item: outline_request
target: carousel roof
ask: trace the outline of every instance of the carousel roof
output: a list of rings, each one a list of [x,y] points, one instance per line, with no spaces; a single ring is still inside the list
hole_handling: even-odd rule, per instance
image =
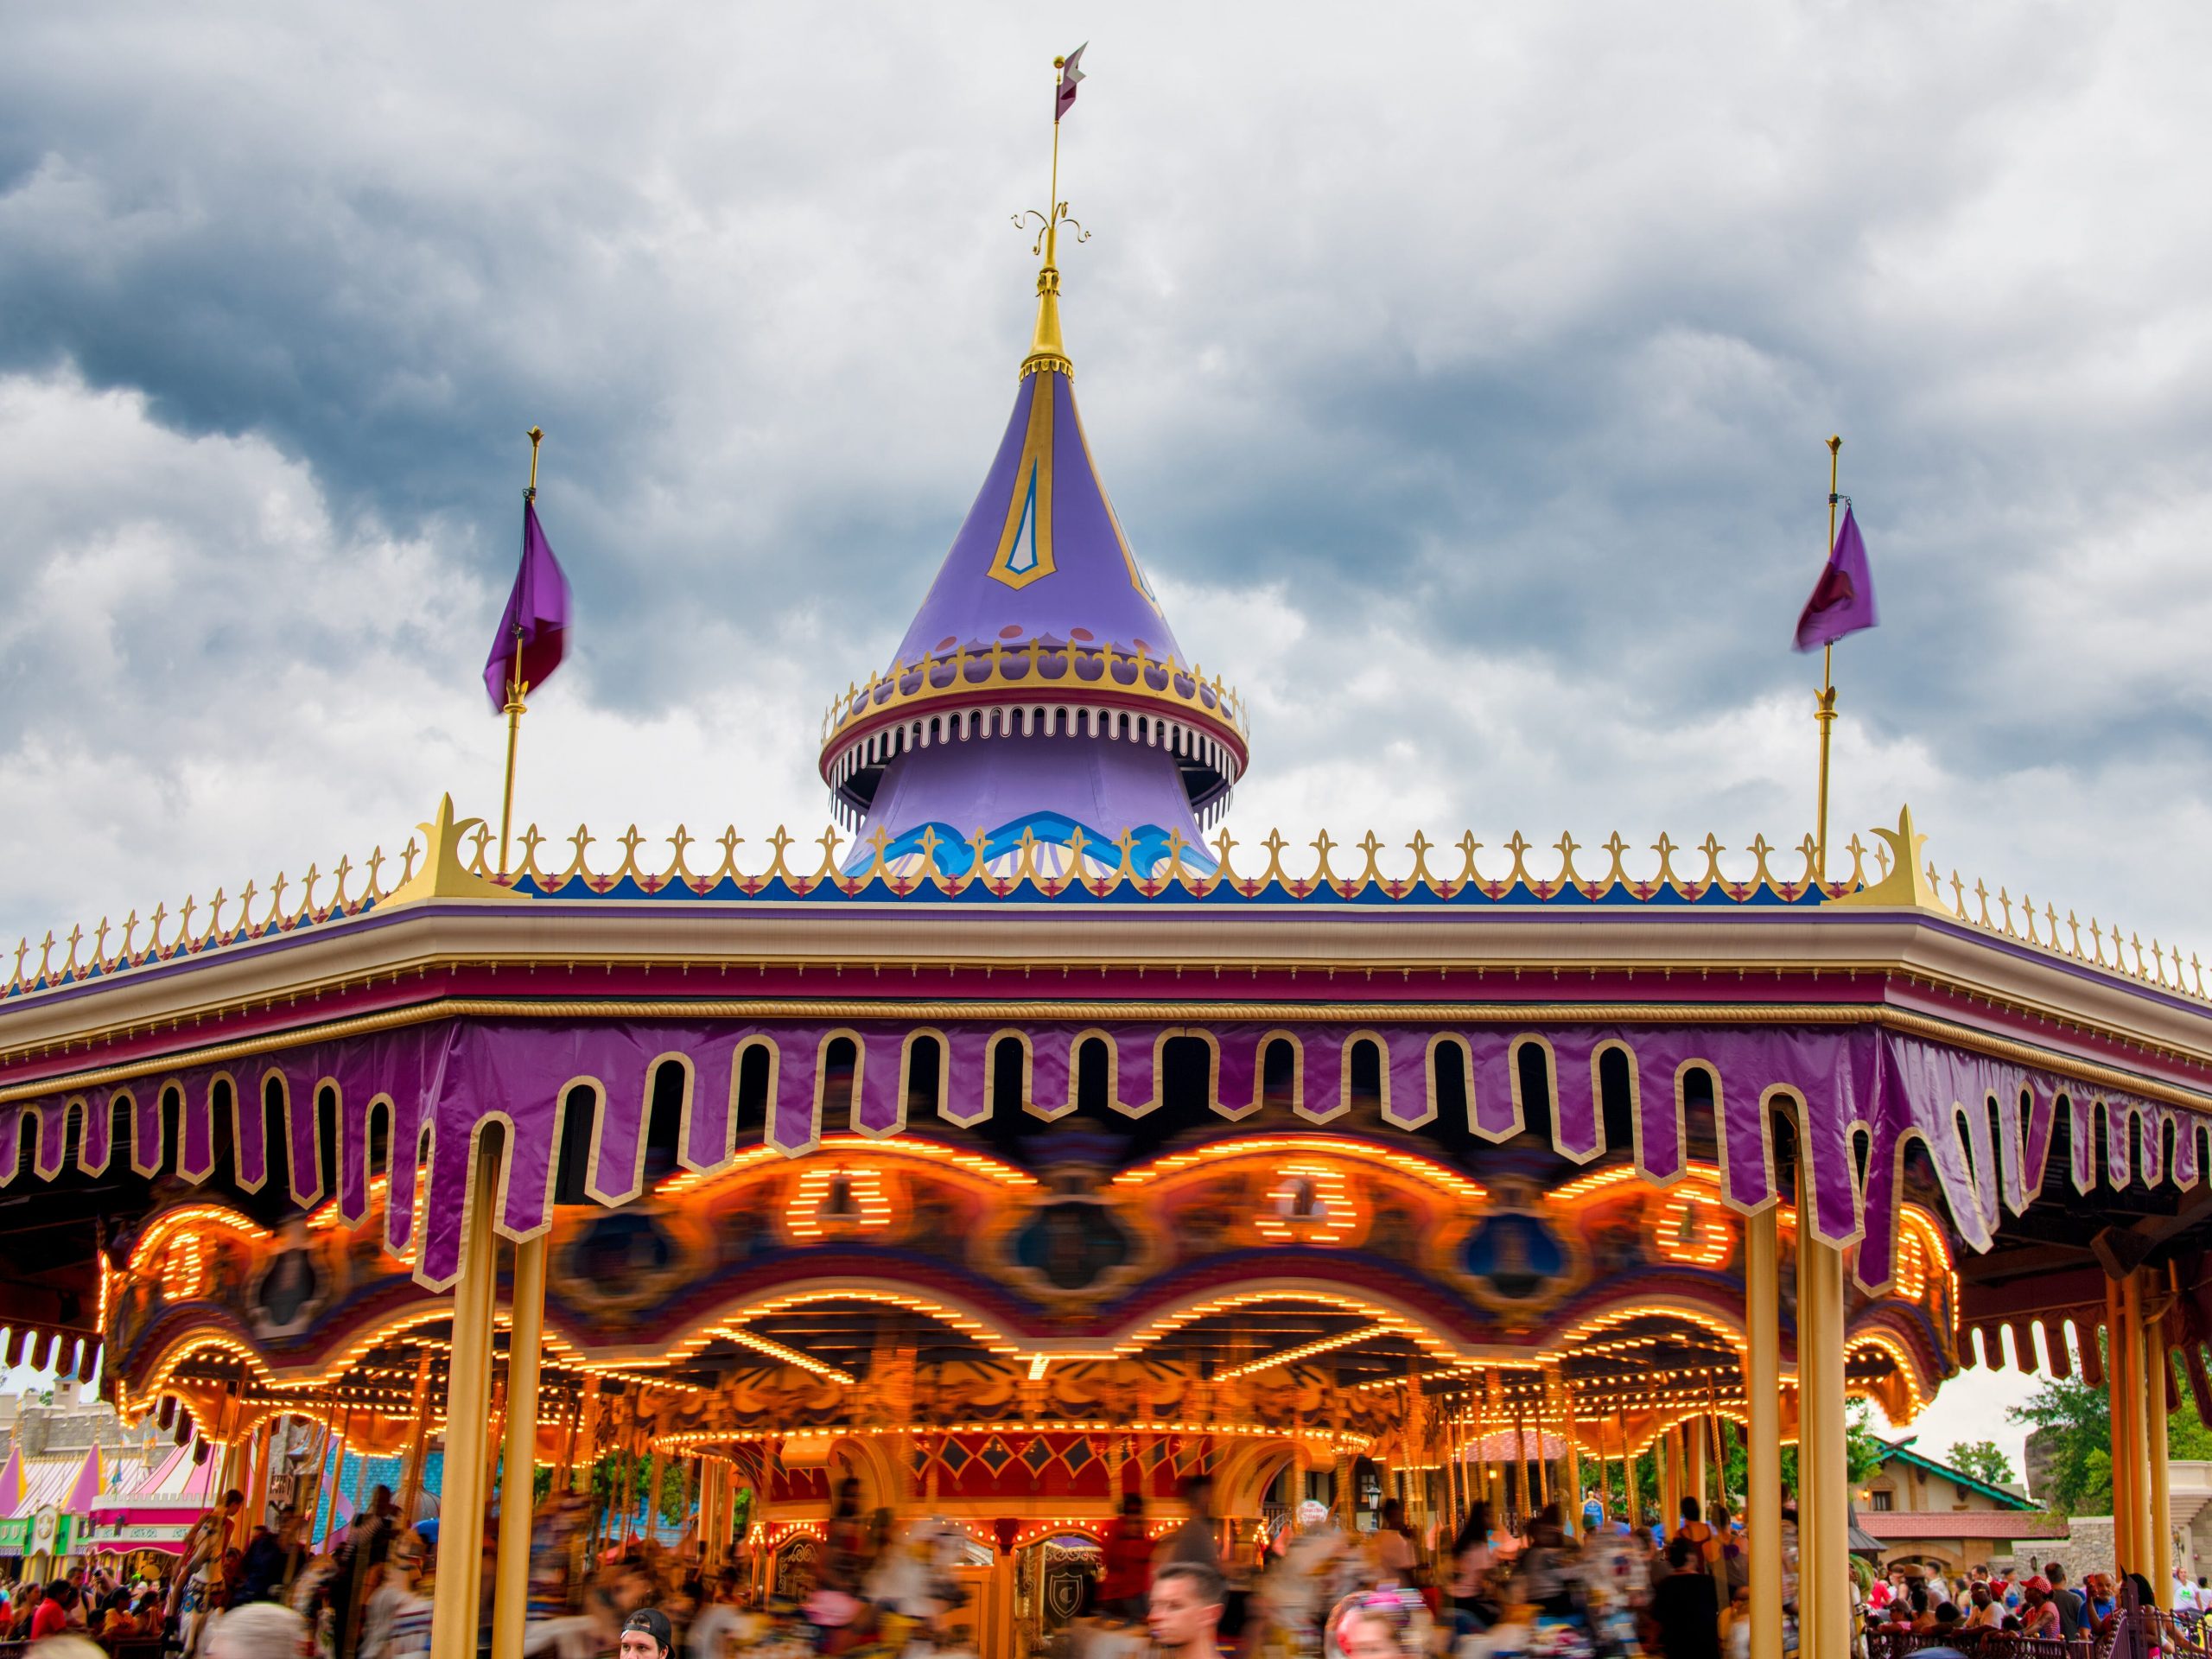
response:
[[[2172,1264],[2212,1239],[2212,1007],[2195,957],[1936,870],[1909,815],[1827,860],[1798,847],[1508,842],[1199,840],[1249,758],[1235,694],[1185,659],[1099,482],[1077,411],[1048,251],[1033,346],[986,482],[889,668],[849,689],[826,718],[820,771],[862,837],[669,838],[523,836],[514,867],[495,868],[487,828],[443,803],[403,851],[22,944],[0,967],[0,1190],[35,1177],[37,1205],[0,1197],[0,1237],[39,1242],[1,1302],[10,1359],[57,1356],[89,1376],[104,1334],[136,1321],[141,1355],[189,1355],[207,1390],[236,1382],[240,1351],[270,1360],[270,1401],[327,1368],[308,1338],[340,1334],[297,1285],[235,1306],[213,1357],[174,1344],[159,1313],[244,1294],[241,1262],[292,1264],[348,1233],[362,1354],[402,1393],[423,1351],[387,1335],[457,1277],[471,1205],[491,1201],[509,1238],[566,1227],[582,1249],[683,1250],[684,1216],[780,1217],[774,1252],[671,1282],[641,1339],[696,1389],[766,1356],[813,1377],[866,1376],[887,1340],[944,1363],[1109,1368],[1135,1345],[1217,1381],[1325,1358],[1332,1389],[1397,1389],[1422,1370],[1471,1395],[1478,1369],[1558,1366],[1593,1398],[1709,1390],[1741,1329],[1690,1317],[1740,1289],[1713,1279],[1737,1217],[1777,1206],[1853,1259],[1863,1320],[1853,1385],[1920,1392],[1956,1362],[1962,1324],[1993,1363],[2008,1328],[2019,1363],[2095,1368],[2103,1262]],[[977,1215],[1043,1210],[1072,1161],[1117,1192],[1182,1179],[1201,1159],[1306,1155],[1326,1128],[1363,1180],[1395,1159],[1442,1218],[1361,1266],[1331,1226],[1295,1230],[1250,1192],[1242,1249],[1141,1290],[1122,1287],[1072,1326],[1009,1252],[1087,1251],[1089,1234],[1010,1231],[944,1262],[898,1268],[936,1290],[894,1314],[851,1286],[893,1275],[888,1256],[852,1254],[834,1295],[770,1305],[798,1261],[841,1261],[807,1220],[842,1157],[911,1195],[950,1166],[1026,1196]],[[1600,1210],[1635,1182],[1652,1287],[1643,1309],[1605,1306],[1580,1264],[1628,1248],[1609,1235],[1554,1256],[1577,1204]],[[1547,1317],[1515,1322],[1443,1285],[1534,1285]],[[513,1180],[477,1190],[479,1138],[495,1120]],[[728,1269],[727,1306],[683,1317],[677,1293]],[[1255,1303],[1227,1290],[1294,1257],[1298,1270]],[[1465,1191],[1498,1176],[1526,1191],[1492,1214]],[[2212,1326],[2202,1296],[2175,1317],[2193,1347]],[[676,1219],[658,1243],[632,1224],[664,1201]],[[607,1240],[567,1211],[629,1211]],[[1652,1308],[1673,1323],[1624,1333],[1609,1322]],[[1537,1401],[1484,1382],[1481,1409]],[[1549,1342],[1611,1332],[1569,1360]]]

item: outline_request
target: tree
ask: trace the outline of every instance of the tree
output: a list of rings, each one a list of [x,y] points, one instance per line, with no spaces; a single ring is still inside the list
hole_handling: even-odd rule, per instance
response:
[[[2075,1377],[2046,1379],[2024,1403],[2007,1409],[2008,1420],[2044,1432],[2052,1452],[2050,1477],[2046,1489],[2032,1494],[2044,1506],[2065,1515],[2110,1513],[2113,1499],[2109,1448],[2111,1427],[2107,1395]]]
[[[2005,1485],[2015,1480],[2015,1474],[2008,1458],[1992,1440],[1953,1443],[1943,1459],[1952,1466],[1988,1484]]]
[[[1846,1427],[1846,1479],[1854,1489],[1871,1478],[1881,1466],[1885,1446],[1871,1427],[1871,1408],[1864,1400],[1853,1400],[1848,1404]],[[1748,1456],[1741,1433],[1726,1434],[1725,1488],[1740,1498],[1747,1491]],[[1793,1498],[1798,1495],[1798,1459],[1795,1445],[1781,1448],[1779,1465],[1783,1491]]]
[[[2024,1404],[2007,1409],[2010,1420],[2045,1432],[2053,1453],[2051,1475],[2044,1488],[2031,1494],[2038,1503],[2067,1516],[2110,1514],[2113,1500],[2110,1446],[2111,1426],[2108,1395],[2075,1377],[2046,1379]],[[2169,1457],[2179,1459],[2212,1459],[2212,1434],[2197,1414],[2191,1392],[2182,1391],[2179,1408],[2170,1414],[2168,1427]]]

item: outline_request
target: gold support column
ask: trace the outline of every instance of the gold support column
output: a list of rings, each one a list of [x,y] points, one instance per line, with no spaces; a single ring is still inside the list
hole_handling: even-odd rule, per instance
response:
[[[2121,1286],[2123,1342],[2127,1355],[2126,1395],[2128,1408],[2127,1459],[2131,1548],[2121,1562],[2123,1568],[2151,1576],[2155,1547],[2152,1501],[2152,1478],[2147,1400],[2146,1351],[2142,1303],[2142,1274],[2132,1272]],[[2166,1588],[2153,1577],[2154,1590]]]
[[[429,1390],[430,1357],[427,1351],[419,1357],[411,1398],[412,1427],[404,1469],[398,1509],[400,1527],[411,1528],[416,1520],[427,1453]]]
[[[2113,1486],[2113,1551],[2116,1566],[2124,1573],[2134,1560],[2132,1535],[2133,1510],[2128,1480],[2133,1464],[2127,1378],[2129,1351],[2120,1281],[2107,1277],[2106,1283],[2105,1355],[2106,1383],[2108,1399],[2109,1454]]]
[[[509,1377],[494,1593],[492,1659],[522,1659],[528,1594],[548,1236],[543,1233],[516,1246],[511,1306]]]
[[[577,1493],[587,1493],[591,1490],[592,1476],[598,1457],[597,1440],[601,1405],[601,1378],[594,1373],[584,1379],[578,1431],[570,1468],[570,1488]]]
[[[1800,1564],[1801,1652],[1821,1656],[1847,1654],[1850,1647],[1851,1597],[1848,1579],[1848,1497],[1845,1448],[1845,1342],[1842,1252],[1812,1237],[1809,1224],[1801,1219],[1799,1243],[1800,1503]]]
[[[434,1607],[430,1653],[433,1659],[475,1659],[480,1592],[482,1529],[497,1255],[493,1229],[499,1173],[496,1154],[480,1148],[475,1160],[460,1273],[454,1292],[445,1433],[445,1488],[442,1500],[438,1582]]]
[[[1699,1501],[1701,1518],[1705,1516],[1709,1503],[1706,1446],[1709,1433],[1707,1418],[1692,1419],[1684,1427],[1692,1478],[1690,1495]]]
[[[1751,1597],[1750,1659],[1783,1659],[1783,1553],[1780,1507],[1781,1462],[1778,1206],[1771,1206],[1750,1219],[1745,1229],[1746,1351],[1745,1372],[1747,1405],[1745,1517]]]
[[[1563,1519],[1569,1535],[1580,1537],[1586,1532],[1582,1514],[1582,1477],[1576,1412],[1571,1392],[1562,1372],[1559,1377],[1560,1427],[1565,1446],[1561,1471],[1566,1496],[1563,1506]]]
[[[2145,1573],[2158,1595],[2166,1595],[2174,1568],[2170,1478],[2167,1386],[2171,1376],[2164,1313],[2149,1322],[2146,1335],[2146,1436],[2150,1473],[2151,1548],[2153,1567]]]

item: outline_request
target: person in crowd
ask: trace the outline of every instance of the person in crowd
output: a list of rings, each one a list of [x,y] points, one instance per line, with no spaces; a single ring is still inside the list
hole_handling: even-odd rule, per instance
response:
[[[861,1511],[861,1482],[855,1477],[847,1477],[839,1483],[829,1527],[820,1587],[849,1592],[856,1592],[866,1573],[868,1561],[868,1525]]]
[[[668,1616],[655,1607],[639,1607],[623,1618],[618,1642],[619,1659],[671,1659],[674,1646],[673,1630]]]
[[[41,1599],[35,1610],[28,1630],[28,1639],[35,1642],[62,1635],[68,1630],[70,1624],[69,1611],[76,1599],[75,1588],[65,1579],[57,1579],[47,1584]]]
[[[1655,1587],[1646,1615],[1645,1644],[1667,1659],[1720,1659],[1719,1608],[1713,1582],[1697,1541],[1679,1535],[1666,1548],[1669,1572]]]
[[[2086,1601],[2079,1590],[2072,1586],[2063,1564],[2055,1560],[2046,1562],[2042,1576],[2047,1583],[2049,1598],[2055,1608],[2061,1637],[2070,1642],[2085,1629],[2087,1615]],[[2024,1613],[2026,1604],[2024,1580],[2017,1587],[2022,1592],[2018,1610]]]
[[[241,1604],[274,1599],[291,1548],[285,1535],[296,1525],[296,1510],[288,1503],[278,1510],[276,1528],[257,1526],[242,1554],[241,1578],[236,1598]]]
[[[724,1568],[719,1574],[709,1596],[704,1599],[685,1635],[690,1659],[731,1659],[741,1623],[739,1577],[734,1568]],[[878,1554],[879,1561],[888,1548]]]
[[[1716,1588],[1725,1605],[1732,1601],[1735,1592],[1748,1586],[1748,1554],[1743,1538],[1732,1524],[1730,1513],[1724,1503],[1715,1502],[1710,1509],[1710,1524],[1715,1535],[1706,1554],[1716,1580]]]
[[[1429,1626],[1419,1598],[1395,1588],[1354,1594],[1342,1599],[1332,1613],[1325,1629],[1324,1659],[1422,1659],[1429,1649]]]
[[[1402,1503],[1396,1497],[1386,1498],[1381,1509],[1372,1548],[1372,1575],[1376,1585],[1411,1585],[1416,1553],[1411,1531],[1406,1522]]]
[[[2023,1601],[2019,1619],[2022,1634],[2031,1637],[2056,1638],[2060,1631],[2060,1614],[2053,1597],[2050,1581],[2040,1575],[2031,1575],[2022,1584]]]
[[[1686,1495],[1681,1499],[1679,1506],[1679,1521],[1675,1532],[1676,1537],[1688,1539],[1697,1546],[1700,1557],[1710,1566],[1717,1553],[1717,1537],[1712,1526],[1703,1518],[1701,1503],[1694,1495]]]
[[[299,1659],[308,1638],[307,1626],[297,1614],[276,1604],[260,1603],[230,1610],[213,1624],[206,1637],[207,1659]]]
[[[1145,1523],[1143,1498],[1137,1491],[1124,1494],[1119,1513],[1104,1542],[1100,1599],[1104,1610],[1114,1617],[1134,1624],[1144,1617],[1153,1545]]]
[[[1985,1578],[1972,1583],[1969,1591],[1970,1605],[1964,1620],[1967,1628],[1979,1630],[2000,1629],[2005,1611],[2003,1603],[1993,1594],[1990,1581]]]
[[[1176,1557],[1169,1559],[1155,1572],[1150,1589],[1147,1619],[1156,1659],[1217,1659],[1216,1636],[1225,1597],[1219,1573],[1207,1563]],[[650,1656],[624,1654],[623,1659],[650,1659]]]
[[[2083,1620],[2085,1627],[2101,1632],[2118,1606],[2118,1600],[2111,1579],[2102,1573],[2093,1572],[2085,1575],[2082,1582]]]
[[[382,1563],[373,1570],[374,1581],[362,1605],[359,1659],[414,1659],[428,1651],[432,1613],[431,1601],[422,1594],[417,1586],[426,1549],[419,1535],[410,1529],[395,1536]]]
[[[333,1587],[332,1601],[335,1628],[333,1648],[337,1659],[356,1659],[361,1628],[362,1610],[378,1568],[385,1562],[391,1542],[396,1507],[390,1487],[379,1484],[373,1489],[369,1503],[353,1518],[337,1553],[340,1574]]]
[[[1219,1580],[1221,1566],[1215,1520],[1211,1509],[1212,1483],[1211,1477],[1201,1472],[1190,1477],[1183,1484],[1182,1496],[1187,1512],[1185,1518],[1168,1536],[1163,1557],[1165,1562],[1178,1562],[1205,1567]]]
[[[1905,1607],[1907,1628],[1914,1633],[1924,1634],[1933,1630],[1935,1605],[1925,1580],[1913,1581],[1908,1588]]]
[[[1514,1562],[1521,1595],[1547,1616],[1563,1617],[1572,1613],[1572,1591],[1568,1573],[1573,1553],[1564,1535],[1558,1506],[1554,1503],[1543,1507],[1528,1525],[1523,1547]]]
[[[1499,1609],[1488,1592],[1488,1580],[1496,1562],[1490,1538],[1493,1524],[1489,1503],[1478,1501],[1471,1507],[1452,1541],[1449,1588],[1453,1608],[1474,1631],[1487,1630],[1497,1619]]]

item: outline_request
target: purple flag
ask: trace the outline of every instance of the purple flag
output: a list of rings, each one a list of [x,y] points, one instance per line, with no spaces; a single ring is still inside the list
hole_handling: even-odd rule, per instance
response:
[[[1828,561],[1798,620],[1795,639],[1796,650],[1802,653],[1827,645],[1853,632],[1876,626],[1878,621],[1874,589],[1865,546],[1848,503]]]
[[[1056,96],[1055,124],[1070,110],[1076,99],[1077,83],[1086,77],[1080,67],[1081,58],[1087,46],[1087,41],[1067,55],[1063,64]]]
[[[510,680],[518,677],[529,688],[543,684],[563,658],[571,597],[567,579],[539,524],[533,500],[526,499],[523,552],[515,582],[485,665],[484,681],[494,713],[505,711]]]

